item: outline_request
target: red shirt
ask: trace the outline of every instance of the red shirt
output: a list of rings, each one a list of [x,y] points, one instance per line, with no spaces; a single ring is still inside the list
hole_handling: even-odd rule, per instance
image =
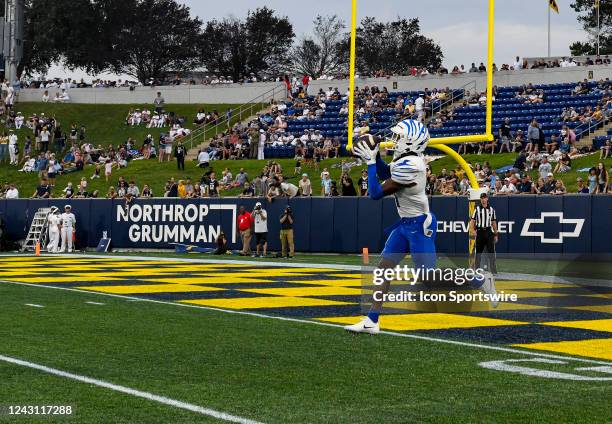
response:
[[[240,231],[242,231],[247,230],[251,228],[252,221],[252,217],[250,213],[246,210],[244,213],[238,216],[238,227]]]

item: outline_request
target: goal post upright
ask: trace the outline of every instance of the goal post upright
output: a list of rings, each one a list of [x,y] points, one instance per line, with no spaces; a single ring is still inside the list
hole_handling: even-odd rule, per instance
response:
[[[351,18],[350,54],[349,75],[349,87],[348,110],[347,146],[346,149],[350,151],[353,145],[354,119],[355,80],[356,68],[356,40],[357,18],[357,0],[351,0],[352,5]]]
[[[461,166],[469,180],[471,188],[469,199],[469,215],[472,215],[480,194],[484,190],[480,188],[474,172],[464,158],[451,148],[449,144],[490,142],[494,140],[493,127],[493,79],[494,47],[495,0],[488,0],[488,26],[487,59],[485,122],[485,134],[445,137],[431,139],[428,146],[436,149],[450,156]],[[356,59],[357,0],[351,0],[352,7],[351,20],[349,95],[348,102],[348,119],[347,150],[352,150],[353,144]],[[470,233],[469,238],[469,262],[472,267],[475,261],[475,237]],[[393,142],[383,141],[380,149],[393,149]]]

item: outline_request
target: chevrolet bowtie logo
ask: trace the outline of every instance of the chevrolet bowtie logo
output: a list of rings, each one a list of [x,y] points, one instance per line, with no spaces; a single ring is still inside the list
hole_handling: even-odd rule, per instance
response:
[[[563,243],[564,237],[570,237],[574,238],[579,237],[585,220],[583,219],[565,219],[563,212],[542,212],[540,218],[526,219],[521,232],[521,236],[532,237],[540,237],[541,243],[548,243],[559,244]],[[531,228],[532,224],[544,224],[547,218],[557,218],[559,225],[570,224],[574,225],[574,230],[569,232],[560,231],[557,238],[547,238],[544,231],[532,231]]]

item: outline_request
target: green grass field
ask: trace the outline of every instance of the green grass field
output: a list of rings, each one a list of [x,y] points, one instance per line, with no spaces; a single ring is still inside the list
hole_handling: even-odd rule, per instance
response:
[[[434,423],[483,422],[507,423],[610,422],[612,415],[608,405],[612,392],[611,381],[578,381],[538,377],[483,368],[479,363],[504,360],[529,360],[518,365],[559,373],[576,374],[579,367],[600,366],[607,362],[567,356],[555,356],[560,363],[532,362],[550,358],[547,353],[473,341],[462,336],[432,337],[430,332],[389,332],[376,337],[348,335],[341,328],[293,315],[255,310],[219,310],[147,295],[123,295],[88,292],[68,283],[32,283],[26,275],[55,275],[51,269],[56,266],[60,275],[87,275],[87,268],[112,266],[108,259],[96,260],[74,257],[70,259],[55,258],[40,262],[32,257],[2,258],[6,263],[22,263],[30,270],[10,278],[12,268],[3,267],[0,285],[1,313],[7,323],[0,327],[0,375],[0,422],[157,423],[208,423],[228,421],[163,403],[49,373],[9,362],[5,358],[16,359],[139,391],[233,415],[239,422],[290,423]],[[6,414],[9,405],[71,405],[75,412],[69,417],[15,417]],[[92,273],[92,281],[74,284],[89,286],[100,276]],[[602,377],[601,373],[581,371],[582,375]]]

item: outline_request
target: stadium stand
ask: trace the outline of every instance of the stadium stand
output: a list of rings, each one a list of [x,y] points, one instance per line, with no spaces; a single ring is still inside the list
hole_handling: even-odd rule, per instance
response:
[[[577,142],[582,137],[584,130],[579,128],[582,122],[578,121],[563,121],[562,114],[567,108],[573,108],[581,111],[588,107],[595,108],[604,96],[603,92],[590,92],[586,94],[571,95],[577,84],[551,84],[534,86],[535,90],[542,90],[544,94],[543,101],[539,103],[527,103],[517,94],[525,88],[516,86],[498,88],[494,103],[493,120],[494,129],[498,129],[503,122],[505,118],[510,118],[515,126],[523,126],[525,130],[529,124],[534,118],[539,121],[548,142],[553,134],[560,136],[562,124],[566,124],[570,129],[577,129],[576,134]],[[483,133],[485,129],[485,107],[480,105],[466,105],[455,110],[453,119],[445,123],[442,128],[432,128],[430,132],[432,137],[457,136]],[[596,82],[587,83],[590,91],[598,87]]]

